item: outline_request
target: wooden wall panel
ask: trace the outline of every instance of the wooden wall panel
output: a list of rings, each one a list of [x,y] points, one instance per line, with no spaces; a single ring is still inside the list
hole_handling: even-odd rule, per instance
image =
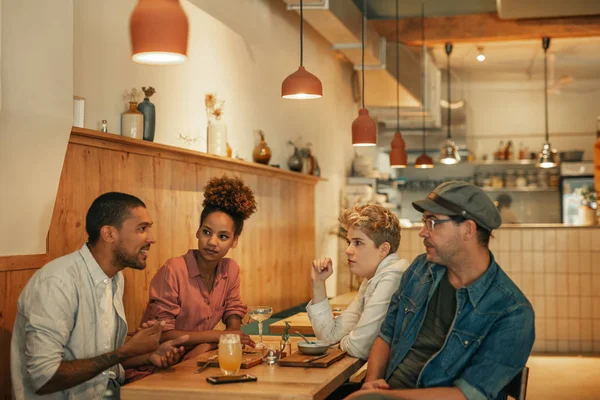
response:
[[[17,299],[23,287],[36,270],[48,261],[77,250],[86,240],[85,215],[92,201],[100,194],[110,191],[120,191],[136,195],[144,201],[154,222],[153,231],[158,242],[151,248],[146,269],[142,271],[126,269],[124,303],[129,326],[132,331],[139,323],[147,303],[149,282],[167,258],[183,255],[188,249],[197,247],[196,232],[202,207],[203,187],[211,177],[227,174],[241,177],[255,192],[259,211],[247,221],[237,247],[228,254],[240,264],[242,273],[242,298],[249,305],[270,305],[277,312],[308,300],[311,296],[309,264],[314,257],[315,241],[314,188],[319,179],[269,167],[216,157],[181,149],[80,129],[74,128],[65,158],[49,232],[48,254],[26,256],[0,257],[0,399],[10,398],[9,350],[10,338],[15,317]]]

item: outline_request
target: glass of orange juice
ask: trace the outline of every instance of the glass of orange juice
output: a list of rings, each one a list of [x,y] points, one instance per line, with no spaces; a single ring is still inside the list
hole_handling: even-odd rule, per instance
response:
[[[242,360],[242,347],[239,334],[224,334],[220,336],[218,351],[219,366],[224,375],[234,375],[239,371]]]

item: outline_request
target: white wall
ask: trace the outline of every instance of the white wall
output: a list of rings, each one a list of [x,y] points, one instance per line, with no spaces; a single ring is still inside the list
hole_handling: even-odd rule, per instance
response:
[[[336,59],[325,40],[305,24],[304,58],[306,68],[320,78],[323,84],[324,99],[305,101],[282,100],[280,96],[281,81],[298,68],[299,58],[299,17],[297,13],[286,11],[284,1],[266,0],[181,1],[189,18],[190,34],[188,51],[189,61],[181,66],[156,67],[136,65],[131,60],[128,29],[129,16],[136,2],[132,0],[79,0],[74,7],[74,94],[86,97],[86,128],[98,129],[101,119],[108,119],[109,132],[120,133],[120,115],[125,109],[123,91],[132,87],[153,86],[157,92],[151,99],[157,110],[156,142],[183,147],[179,134],[202,138],[192,147],[203,152],[206,148],[206,118],[204,106],[204,93],[216,92],[219,98],[225,100],[224,120],[228,126],[228,140],[234,151],[249,161],[256,141],[252,131],[262,129],[273,154],[271,163],[286,167],[291,148],[286,143],[300,135],[313,144],[313,154],[318,158],[322,174],[329,181],[318,183],[316,201],[316,256],[337,256],[337,241],[329,232],[336,223],[339,206],[339,194],[352,158],[351,123],[358,113],[351,94],[351,66]],[[335,291],[335,276],[328,280],[330,294]]]
[[[545,131],[544,112],[543,80],[530,81],[522,74],[512,74],[500,77],[478,75],[462,76],[461,84],[454,95],[453,99],[464,98],[467,105],[467,137],[469,147],[480,159],[483,154],[491,156],[498,146],[500,140],[512,140],[514,146],[518,147],[520,141],[532,151],[539,152],[543,144]],[[584,159],[593,159],[593,146],[596,136],[596,120],[600,113],[600,80],[577,80],[559,93],[550,95],[548,99],[550,143],[559,151],[578,149],[585,150]]]
[[[1,4],[1,85],[2,108],[0,112],[0,256],[46,253],[46,238],[54,204],[64,157],[72,123],[73,67],[73,0],[40,1],[36,0],[3,0]]]

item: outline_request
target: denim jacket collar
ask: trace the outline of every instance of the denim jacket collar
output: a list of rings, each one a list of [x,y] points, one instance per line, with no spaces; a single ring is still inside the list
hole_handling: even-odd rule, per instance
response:
[[[475,309],[495,279],[498,269],[498,265],[495,260],[493,254],[489,251],[490,259],[490,263],[486,271],[474,282],[470,285],[465,287],[464,288],[468,294],[469,300]],[[433,263],[430,267],[430,272],[436,284],[435,287],[447,269],[447,268]]]

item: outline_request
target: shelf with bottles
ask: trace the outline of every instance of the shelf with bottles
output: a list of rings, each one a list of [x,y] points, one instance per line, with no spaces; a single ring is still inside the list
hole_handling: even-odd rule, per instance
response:
[[[492,187],[482,187],[482,190],[489,192],[547,192],[558,192],[558,187],[504,187],[500,188]]]

